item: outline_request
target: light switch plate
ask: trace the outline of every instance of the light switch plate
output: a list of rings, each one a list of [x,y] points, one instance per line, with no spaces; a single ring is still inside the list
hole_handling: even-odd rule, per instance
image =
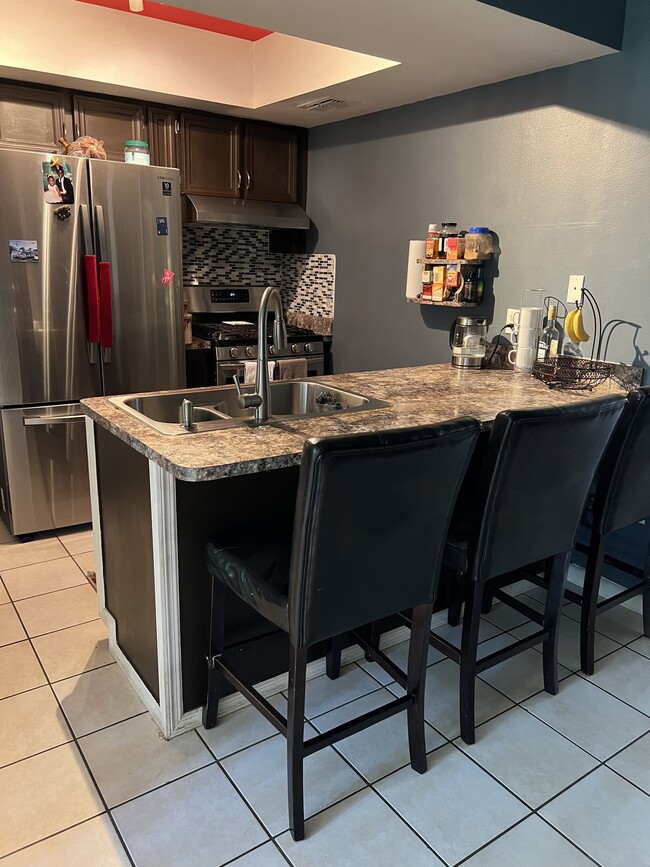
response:
[[[582,291],[585,286],[585,275],[571,275],[569,279],[567,297],[567,302],[569,304],[580,301]]]

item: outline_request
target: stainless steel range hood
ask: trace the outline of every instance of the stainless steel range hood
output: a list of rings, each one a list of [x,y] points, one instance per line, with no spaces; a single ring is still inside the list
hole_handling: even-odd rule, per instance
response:
[[[309,217],[301,207],[295,204],[264,202],[239,199],[229,199],[210,196],[200,196],[184,194],[185,204],[185,224],[223,224],[272,228],[299,229],[308,229],[310,224]]]

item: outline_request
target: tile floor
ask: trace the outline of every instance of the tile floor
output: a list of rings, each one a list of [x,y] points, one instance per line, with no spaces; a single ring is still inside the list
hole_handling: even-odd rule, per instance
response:
[[[82,569],[93,569],[92,537],[86,528],[21,544],[0,544],[0,852],[3,867],[92,865],[280,867],[289,863],[297,867],[466,864],[474,867],[596,864],[626,867],[650,862],[650,639],[642,638],[637,599],[599,618],[598,669],[591,679],[577,674],[577,607],[567,603],[562,619],[560,693],[554,698],[542,692],[541,655],[534,649],[486,673],[479,686],[477,744],[468,748],[457,736],[457,665],[430,651],[426,707],[429,771],[420,777],[409,769],[404,719],[396,716],[306,760],[307,839],[296,845],[287,830],[284,741],[252,707],[229,714],[210,733],[200,729],[165,743],[108,653],[105,628],[97,618],[94,592]],[[313,731],[330,727],[385,700],[394,686],[376,666],[365,662],[346,666],[338,683],[320,677],[308,683],[308,727]],[[482,636],[485,652],[510,642],[530,628],[523,617],[498,605],[485,619]],[[404,662],[405,644],[389,650],[394,660]],[[287,702],[280,694],[272,700],[282,710]],[[540,598],[531,584],[529,599]],[[459,630],[440,630],[456,638]]]

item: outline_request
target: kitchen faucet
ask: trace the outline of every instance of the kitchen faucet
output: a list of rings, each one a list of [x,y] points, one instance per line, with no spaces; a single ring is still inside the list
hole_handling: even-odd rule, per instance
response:
[[[269,306],[273,304],[275,315],[273,325],[273,345],[276,351],[287,349],[287,335],[280,292],[276,287],[268,286],[265,290],[261,300],[259,311],[257,360],[255,392],[251,394],[242,394],[238,376],[234,374],[233,379],[239,398],[239,402],[242,408],[255,407],[255,424],[261,423],[267,420],[271,415],[271,405],[268,364],[267,325],[268,312]]]

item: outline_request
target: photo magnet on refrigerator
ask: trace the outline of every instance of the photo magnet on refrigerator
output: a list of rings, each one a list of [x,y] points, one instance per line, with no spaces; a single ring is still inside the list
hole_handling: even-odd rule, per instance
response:
[[[162,181],[162,192],[163,196],[172,196],[172,183],[169,181]]]
[[[162,286],[168,286],[172,285],[174,276],[174,272],[165,267],[163,270],[163,274],[161,280]]]
[[[168,236],[168,224],[167,217],[156,217],[156,230],[158,236]]]
[[[10,256],[11,262],[38,262],[38,244],[36,240],[9,240]]]

